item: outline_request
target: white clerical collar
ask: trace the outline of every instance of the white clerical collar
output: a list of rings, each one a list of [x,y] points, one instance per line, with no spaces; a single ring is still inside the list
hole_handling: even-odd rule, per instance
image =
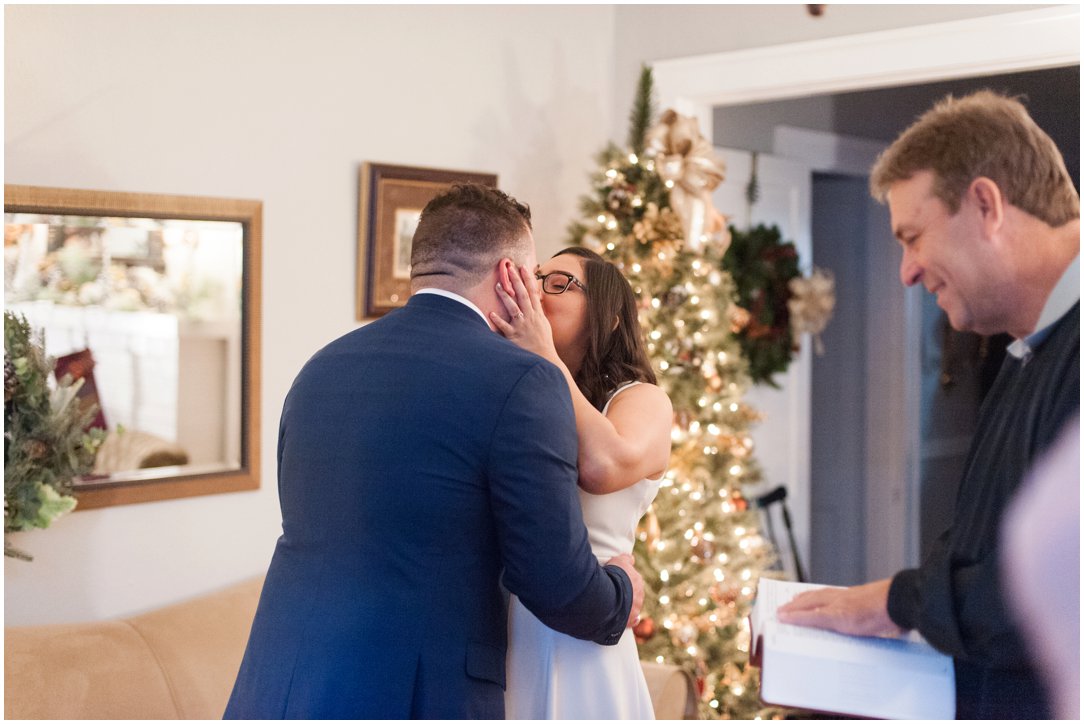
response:
[[[481,309],[468,299],[456,293],[447,290],[436,288],[423,288],[412,293],[415,294],[433,294],[457,301],[467,306],[479,315],[487,325],[492,328]]]
[[[1051,328],[1080,298],[1080,258],[1078,254],[1067,268],[1051,292],[1044,306],[1034,332],[1026,337],[1012,342],[1006,350],[1017,359],[1025,360],[1029,357],[1033,349],[1045,339]]]

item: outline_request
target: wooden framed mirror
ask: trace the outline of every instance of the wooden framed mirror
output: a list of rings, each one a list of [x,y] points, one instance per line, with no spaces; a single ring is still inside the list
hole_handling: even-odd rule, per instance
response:
[[[106,430],[93,473],[76,480],[77,510],[258,488],[260,455],[260,302],[262,205],[259,201],[5,185],[5,310],[23,314],[33,328],[44,332],[46,354],[57,359],[57,372],[85,380],[80,392],[99,404],[100,415],[94,424]]]

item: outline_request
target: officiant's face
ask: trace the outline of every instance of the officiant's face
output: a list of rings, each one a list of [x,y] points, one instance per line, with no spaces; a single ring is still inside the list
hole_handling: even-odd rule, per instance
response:
[[[967,194],[955,215],[933,193],[934,174],[930,171],[920,171],[910,178],[892,185],[887,196],[892,228],[903,249],[900,271],[901,281],[906,287],[921,283],[933,295],[955,329],[989,334],[1002,331],[998,326],[997,295],[990,292],[998,285],[996,271],[999,267],[993,245],[985,242],[978,212]]]
[[[585,348],[587,331],[587,299],[585,290],[575,283],[569,282],[564,292],[558,294],[542,293],[541,298],[542,307],[551,326],[555,348],[562,360],[570,367],[577,367],[582,360]],[[561,272],[571,275],[579,282],[589,287],[585,279],[584,258],[563,254],[550,259],[539,267],[539,274],[544,275],[554,272]]]

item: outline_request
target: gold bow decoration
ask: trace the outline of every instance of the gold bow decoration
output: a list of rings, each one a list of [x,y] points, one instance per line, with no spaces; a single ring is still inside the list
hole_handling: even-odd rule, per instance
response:
[[[798,335],[809,332],[813,337],[815,353],[823,355],[824,349],[820,334],[831,319],[835,303],[834,279],[829,272],[815,267],[808,277],[797,277],[789,281],[788,286],[792,296],[787,302],[790,318],[792,333]]]
[[[671,204],[682,219],[687,246],[697,250],[705,237],[720,235],[726,228],[725,218],[712,205],[711,193],[725,177],[725,167],[721,160],[715,157],[712,145],[700,132],[698,120],[694,117],[684,116],[669,108],[663,114],[657,124],[648,130],[645,136],[645,145],[649,154],[654,155],[656,171],[670,190]],[[727,240],[723,234],[717,238],[725,244]]]

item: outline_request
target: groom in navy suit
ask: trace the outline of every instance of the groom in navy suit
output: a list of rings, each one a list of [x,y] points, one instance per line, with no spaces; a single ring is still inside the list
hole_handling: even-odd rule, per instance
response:
[[[600,567],[590,550],[576,492],[577,437],[567,384],[555,366],[494,333],[487,314],[505,314],[494,287],[501,281],[508,289],[516,265],[536,266],[529,209],[500,191],[466,184],[437,197],[424,208],[412,245],[412,297],[406,306],[327,345],[304,366],[286,398],[280,424],[278,462],[283,528],[267,576],[240,671],[225,714],[226,718],[422,718],[431,719],[504,718],[506,604],[500,583],[548,626],[581,639],[613,645],[640,609],[643,587],[628,555]]]

